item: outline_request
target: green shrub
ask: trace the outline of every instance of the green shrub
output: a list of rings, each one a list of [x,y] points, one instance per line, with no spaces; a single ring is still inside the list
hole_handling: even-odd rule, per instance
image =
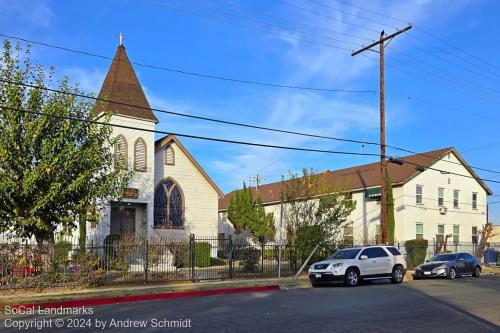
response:
[[[211,262],[211,244],[207,242],[196,242],[194,245],[195,257],[194,266],[199,267],[209,267]],[[191,252],[189,249],[185,254],[184,263],[191,263],[190,256],[191,256]]]
[[[54,260],[59,263],[64,264],[69,260],[68,255],[71,250],[72,250],[72,246],[71,242],[67,241],[60,241],[55,244],[54,249]]]
[[[241,262],[242,270],[244,272],[253,272],[256,268],[258,262],[261,256],[261,250],[252,247],[248,247],[238,251],[238,258]]]
[[[210,260],[210,266],[218,266],[225,265],[226,263],[226,261],[222,259],[213,257],[211,257]]]
[[[414,268],[423,263],[425,259],[427,252],[428,244],[428,240],[422,239],[415,239],[413,240],[409,240],[405,242],[405,247],[407,255],[406,256],[406,260],[408,268]]]

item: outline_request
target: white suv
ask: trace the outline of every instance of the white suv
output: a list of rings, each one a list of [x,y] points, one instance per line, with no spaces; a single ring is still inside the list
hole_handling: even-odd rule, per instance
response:
[[[373,246],[348,248],[337,251],[326,260],[312,264],[309,269],[309,278],[313,287],[322,283],[339,282],[343,282],[345,286],[354,287],[362,280],[389,279],[394,283],[401,283],[406,272],[406,261],[396,247],[390,246],[377,245]]]

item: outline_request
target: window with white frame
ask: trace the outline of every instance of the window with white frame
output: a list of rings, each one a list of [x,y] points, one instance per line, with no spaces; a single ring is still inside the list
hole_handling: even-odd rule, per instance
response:
[[[454,244],[458,244],[460,240],[459,238],[460,230],[460,226],[458,225],[453,225],[453,242]]]
[[[436,240],[438,242],[444,242],[445,232],[445,225],[443,224],[439,224],[437,229]]]
[[[438,187],[438,206],[444,206],[444,193],[445,189],[440,187],[439,189]]]
[[[478,244],[478,227],[474,226],[472,228],[472,233],[471,231],[472,237],[472,243],[474,244]]]
[[[453,207],[455,208],[459,208],[459,197],[460,191],[458,190],[454,190],[453,193]]]
[[[416,185],[416,203],[419,204],[423,204],[423,186],[419,185]]]
[[[416,226],[416,239],[423,239],[424,237],[424,228],[423,223],[418,223],[417,221]]]
[[[354,242],[353,231],[353,226],[352,224],[344,227],[343,240],[344,245],[350,245],[352,246]]]
[[[474,192],[472,194],[472,209],[477,209],[477,201],[478,193]]]

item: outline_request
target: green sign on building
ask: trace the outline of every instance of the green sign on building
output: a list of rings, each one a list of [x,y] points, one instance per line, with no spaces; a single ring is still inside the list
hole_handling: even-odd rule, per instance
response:
[[[379,200],[381,196],[381,188],[379,187],[375,188],[365,189],[365,198],[368,198],[374,200]]]

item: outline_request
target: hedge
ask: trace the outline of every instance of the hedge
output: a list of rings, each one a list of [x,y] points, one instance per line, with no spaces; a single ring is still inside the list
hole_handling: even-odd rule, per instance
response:
[[[195,263],[194,263],[196,267],[209,267],[211,264],[211,244],[207,242],[197,242],[196,241],[194,251],[195,249]],[[190,250],[186,251],[185,263],[190,263]]]
[[[428,240],[422,239],[412,239],[414,240],[409,240],[405,242],[405,247],[407,255],[406,256],[406,260],[408,268],[414,268],[423,263],[425,259],[427,252],[428,244]]]

